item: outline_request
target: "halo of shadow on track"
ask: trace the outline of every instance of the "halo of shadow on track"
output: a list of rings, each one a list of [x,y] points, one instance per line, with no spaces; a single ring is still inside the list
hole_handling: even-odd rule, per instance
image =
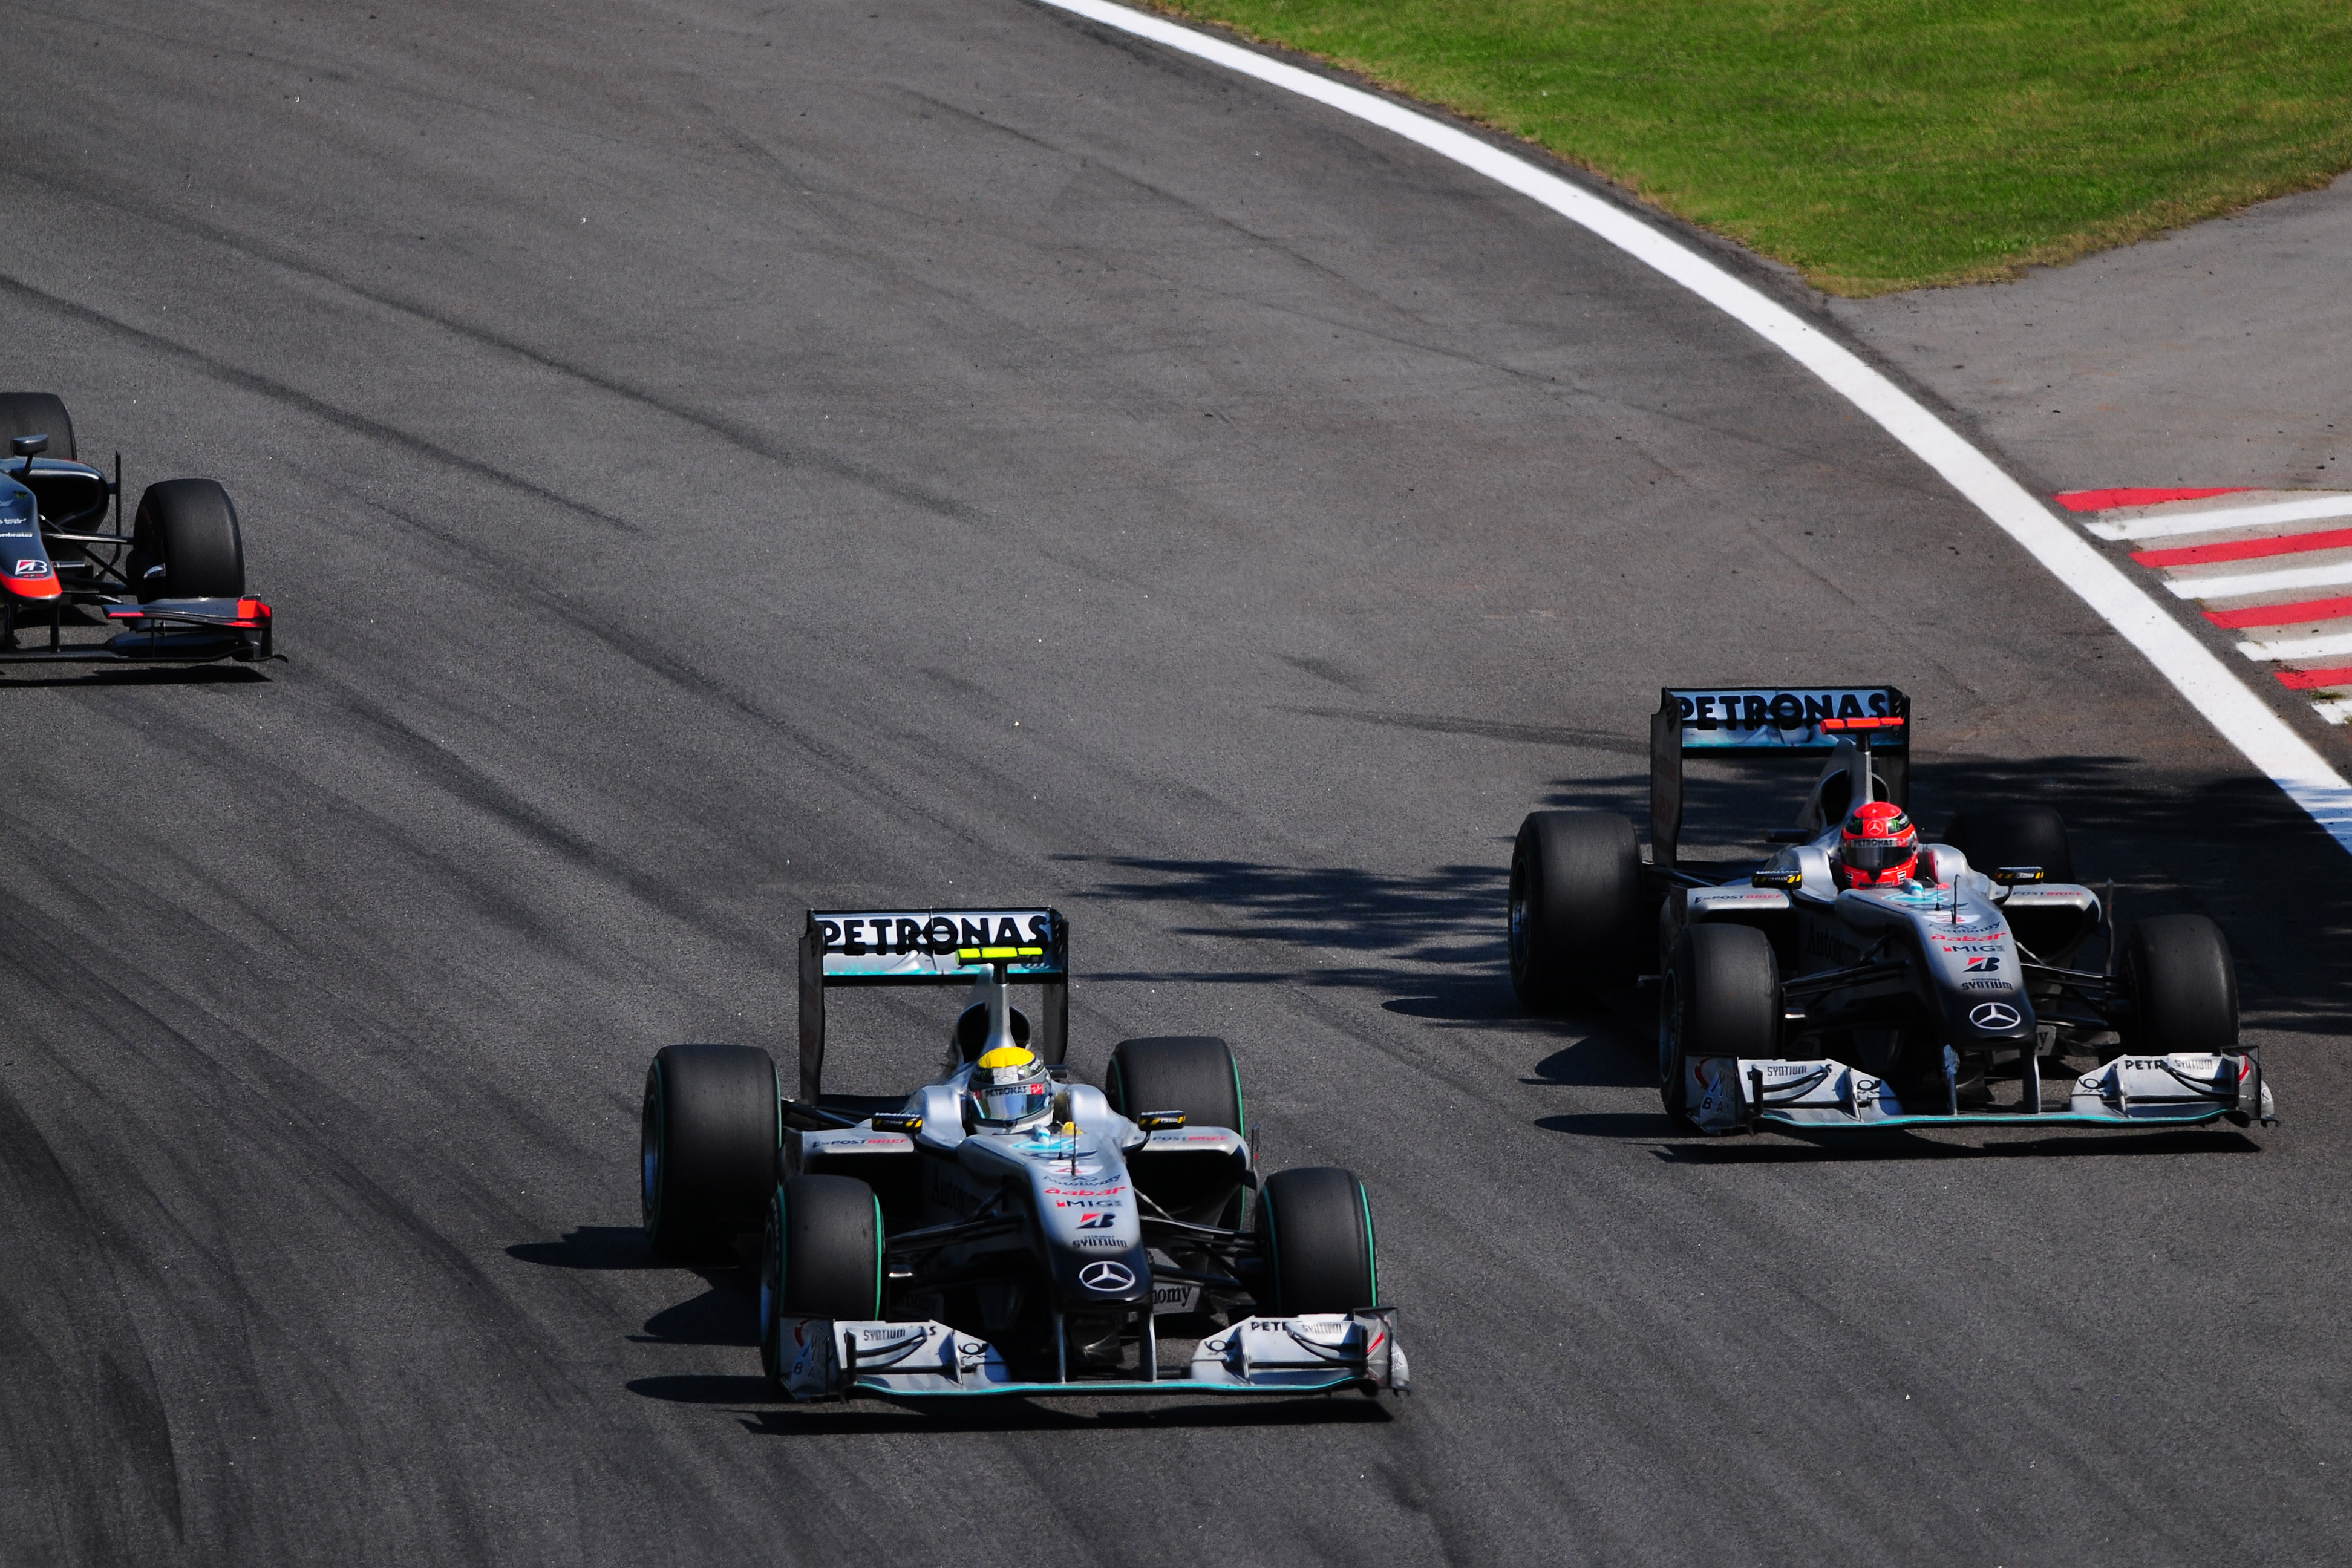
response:
[[[931,1402],[883,1400],[771,1408],[776,1396],[765,1379],[758,1375],[683,1374],[638,1379],[626,1385],[639,1396],[668,1403],[731,1407],[747,1432],[763,1436],[950,1435],[977,1432],[1227,1429],[1284,1426],[1383,1425],[1396,1418],[1390,1404],[1353,1393],[1303,1397],[1225,1396],[1164,1404],[1144,1404],[1132,1395],[1087,1410],[1070,1410],[1034,1397],[1007,1396]]]
[[[2163,1132],[2116,1130],[1996,1141],[1979,1144],[1954,1143],[1896,1131],[1841,1131],[1814,1134],[1778,1126],[1762,1138],[1716,1139],[1690,1131],[1661,1110],[1654,1112],[1597,1112],[1559,1114],[1535,1119],[1533,1125],[1544,1131],[1580,1137],[1651,1142],[1657,1158],[1671,1164],[1736,1165],[1788,1163],[1961,1160],[2020,1158],[2119,1158],[2259,1153],[2264,1145],[2242,1132],[2222,1129],[2183,1130]]]
[[[2014,760],[1952,759],[1922,754],[1914,762],[1914,813],[1939,837],[1958,809],[1974,803],[2024,799],[2049,802],[2064,815],[2076,847],[2077,874],[2100,886],[2113,879],[2121,920],[2184,910],[2209,913],[2232,936],[2249,1022],[2331,1034],[2352,1030],[2352,971],[2322,960],[2352,936],[2352,894],[2336,851],[2277,789],[2263,779],[2179,780],[2129,756],[2072,754]],[[1498,823],[1494,863],[1442,865],[1404,874],[1352,867],[1304,867],[1245,861],[1087,857],[1114,874],[1089,890],[1110,900],[1194,901],[1241,920],[1268,952],[1351,955],[1359,962],[1223,971],[1131,970],[1098,974],[1105,981],[1332,987],[1390,992],[1384,1009],[1441,1026],[1551,1031],[1557,1025],[1522,1016],[1503,976],[1501,926],[1510,823]],[[1731,876],[1765,851],[1761,832],[1792,816],[1809,777],[1783,762],[1777,765],[1693,763],[1686,780],[1685,860]],[[1647,772],[1556,781],[1533,805],[1625,814],[1646,834]],[[1188,934],[1230,934],[1225,928],[1188,927]]]
[[[271,682],[268,674],[248,664],[184,666],[100,665],[37,665],[0,666],[0,689],[54,687],[245,685]],[[8,673],[12,668],[52,671],[42,675],[18,675]]]
[[[715,1258],[687,1266],[656,1257],[646,1241],[642,1230],[635,1226],[583,1226],[569,1232],[560,1241],[515,1244],[505,1249],[511,1258],[542,1267],[591,1271],[672,1271],[690,1273],[708,1287],[701,1294],[656,1311],[646,1321],[640,1332],[627,1336],[632,1342],[707,1346],[756,1347],[755,1317],[749,1271],[737,1260]]]

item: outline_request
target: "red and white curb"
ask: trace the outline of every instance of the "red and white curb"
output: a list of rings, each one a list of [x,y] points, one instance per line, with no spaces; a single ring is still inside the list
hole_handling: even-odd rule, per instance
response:
[[[2244,658],[2274,666],[2273,677],[2290,690],[2323,693],[2313,707],[2330,724],[2352,721],[2352,492],[2228,490],[2116,490],[2068,492],[2056,499],[2070,510],[2099,514],[2085,529],[2097,538],[2123,542],[2164,542],[2132,552],[2133,561],[2158,574],[2171,595],[2199,604],[2207,620],[2224,629],[2256,634],[2235,646]]]
[[[2233,747],[2347,850],[2352,850],[2352,784],[2144,586],[1930,410],[1828,333],[1643,219],[1517,155],[1398,103],[1110,0],[1039,0],[1039,3],[1292,93],[1419,145],[1549,209],[1722,310],[1809,371],[1927,465],[2121,635]]]

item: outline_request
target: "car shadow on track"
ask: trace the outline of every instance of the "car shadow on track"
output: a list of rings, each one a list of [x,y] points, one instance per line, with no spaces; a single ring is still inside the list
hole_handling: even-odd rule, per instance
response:
[[[1177,927],[1182,933],[1228,938],[1240,933],[1276,962],[1244,971],[1108,971],[1094,977],[1105,981],[1304,986],[1386,993],[1385,1010],[1441,1026],[1517,1029],[1545,1026],[1519,1014],[1508,991],[1500,937],[1507,866],[1446,865],[1404,875],[1345,867],[1304,867],[1245,861],[1068,856],[1062,858],[1096,865],[1108,875],[1087,891],[1093,897],[1163,904],[1191,902],[1219,912],[1218,925]]]
[[[1012,1396],[934,1403],[878,1401],[771,1409],[776,1397],[764,1378],[755,1375],[687,1374],[637,1379],[627,1385],[633,1394],[669,1403],[731,1407],[747,1431],[762,1436],[835,1436],[1021,1431],[1096,1431],[1123,1429],[1218,1428],[1381,1424],[1394,1418],[1389,1404],[1351,1394],[1305,1398],[1228,1397],[1165,1405],[1144,1405],[1127,1396],[1102,1407],[1074,1411],[1043,1400]]]
[[[246,685],[272,683],[267,672],[249,665],[177,667],[109,665],[84,666],[0,665],[0,689],[55,687]],[[43,670],[39,675],[12,673],[13,669]]]
[[[690,1273],[708,1287],[701,1294],[657,1311],[645,1321],[641,1332],[627,1336],[632,1342],[705,1346],[756,1347],[754,1286],[749,1269],[719,1258],[686,1267],[656,1256],[636,1226],[581,1226],[568,1232],[561,1241],[517,1244],[505,1249],[516,1260],[550,1268],[599,1271],[663,1270]]]
[[[1657,1073],[1651,1052],[1634,1048],[1614,1031],[1587,1036],[1544,1057],[1520,1082],[1533,1087],[1654,1088]]]
[[[1744,1165],[1796,1163],[2008,1159],[2011,1158],[2119,1158],[2257,1153],[2263,1148],[2257,1140],[2226,1129],[2186,1130],[2166,1132],[2096,1131],[2003,1139],[1980,1144],[1956,1143],[1893,1130],[1812,1134],[1780,1128],[1755,1137],[1712,1138],[1698,1133],[1661,1111],[1573,1113],[1538,1118],[1533,1125],[1544,1131],[1581,1137],[1639,1141],[1656,1144],[1652,1152],[1664,1163],[1691,1165]]]

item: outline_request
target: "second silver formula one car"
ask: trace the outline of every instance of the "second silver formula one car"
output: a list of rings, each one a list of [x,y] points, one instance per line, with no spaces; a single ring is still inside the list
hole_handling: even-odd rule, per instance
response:
[[[1908,779],[1910,703],[1900,690],[1888,687],[1667,689],[1652,726],[1652,859],[1644,864],[1627,819],[1593,813],[1538,812],[1520,826],[1511,872],[1508,934],[1512,978],[1523,1002],[1541,1008],[1574,993],[1637,983],[1657,990],[1659,1081],[1665,1109],[1710,1133],[1781,1127],[1823,1130],[2000,1122],[2144,1128],[2275,1121],[2257,1046],[2240,1039],[2234,963],[2219,928],[2203,915],[2156,915],[2117,933],[2106,900],[2073,879],[2072,851],[2057,813],[2041,805],[1994,805],[1961,813],[1944,844],[1919,844],[1902,875],[1856,877],[1843,864],[1857,820],[1900,821]],[[1784,848],[1727,881],[1678,864],[1685,756],[1811,756],[1822,764],[1793,826],[1769,835]],[[2102,963],[2084,968],[2079,955],[2102,933]]]
[[[811,911],[802,941],[799,1093],[782,1096],[768,1053],[742,1046],[670,1046],[647,1075],[640,1146],[646,1231],[656,1248],[676,1255],[758,1235],[759,1335],[765,1373],[792,1399],[1113,1393],[1297,1394],[1406,1389],[1394,1309],[1381,1305],[1370,1209],[1360,1182],[1341,1168],[1288,1169],[1260,1179],[1233,1057],[1223,1040],[1199,1036],[1125,1040],[1113,1050],[1102,1089],[1066,1071],[1067,935],[1055,910]],[[971,993],[949,1036],[945,1071],[887,1110],[820,1097],[829,991],[869,985],[955,985]],[[1036,1026],[1010,1000],[1013,985],[1040,987]],[[1162,1335],[1191,1347],[1164,1366]]]

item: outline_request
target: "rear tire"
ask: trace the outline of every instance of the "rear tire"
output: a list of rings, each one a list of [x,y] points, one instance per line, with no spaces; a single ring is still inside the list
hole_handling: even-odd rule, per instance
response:
[[[1662,981],[1659,1059],[1661,1100],[1670,1116],[1690,1116],[1684,1091],[1688,1062],[1711,1058],[1768,1058],[1779,1056],[1782,1000],[1776,957],[1767,936],[1750,927],[1704,923],[1683,928]]]
[[[1599,813],[1536,812],[1525,817],[1516,840],[1510,874],[1507,934],[1511,980],[1521,1006],[1533,1013],[1550,1011],[1582,994],[1624,985],[1632,980],[1642,923],[1642,860],[1633,824],[1624,817]]]
[[[243,597],[245,580],[240,531],[235,508],[225,489],[215,480],[182,478],[148,486],[135,515],[131,544],[124,566],[140,600]]]
[[[762,1365],[769,1378],[782,1385],[799,1345],[787,1352],[783,1341],[782,1320],[798,1317],[861,1321],[881,1317],[883,1226],[877,1198],[866,1182],[841,1175],[805,1175],[792,1178],[775,1189],[770,1202],[761,1251],[759,1317]]]
[[[2012,803],[1967,810],[1953,817],[1944,840],[1966,856],[1971,869],[1987,874],[2005,867],[2041,867],[2049,882],[2072,883],[2075,879],[2069,837],[2060,812],[2043,805]]]
[[[1236,1063],[1224,1039],[1213,1037],[1165,1037],[1126,1040],[1115,1047],[1105,1079],[1105,1090],[1114,1110],[1129,1119],[1145,1112],[1181,1111],[1189,1127],[1225,1128],[1245,1136],[1244,1108]]]
[[[641,1114],[641,1203],[646,1240],[660,1256],[685,1259],[721,1251],[736,1235],[756,1230],[774,1184],[780,1136],[780,1099],[773,1062],[764,1050],[736,1045],[703,1044],[664,1047],[648,1068]]]
[[[1341,1168],[1323,1167],[1282,1171],[1268,1177],[1257,1208],[1256,1235],[1273,1279],[1271,1309],[1277,1315],[1347,1311],[1378,1305],[1376,1247],[1366,1192],[1353,1173]]]
[[[2121,1034],[2128,1051],[2149,1055],[2191,1054],[2233,1050],[2238,1045],[2239,998],[2233,961],[2222,933],[2211,919],[2193,913],[2152,917],[2137,922],[2126,936],[2120,968],[2133,1012]]]
[[[6,441],[19,436],[47,435],[51,440],[44,457],[74,460],[77,455],[73,424],[61,400],[53,394],[35,392],[0,393],[0,455],[5,455]]]

